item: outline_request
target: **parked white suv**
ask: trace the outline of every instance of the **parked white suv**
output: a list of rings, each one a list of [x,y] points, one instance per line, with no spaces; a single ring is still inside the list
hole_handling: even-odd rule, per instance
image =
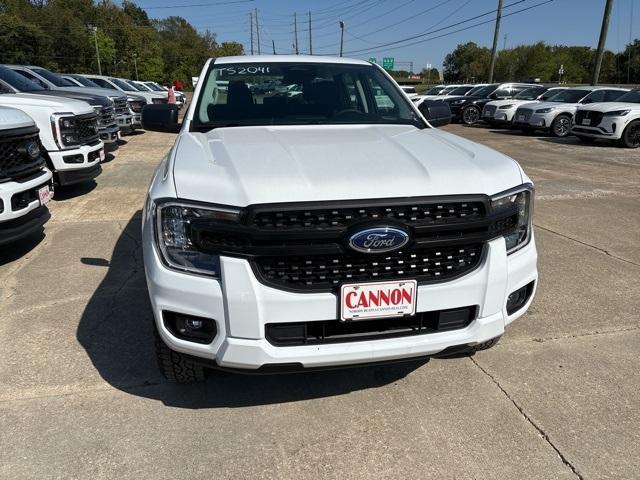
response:
[[[572,127],[571,133],[586,142],[591,142],[597,139],[613,140],[628,148],[640,148],[640,88],[628,92],[618,98],[615,102],[597,103],[580,107],[576,113]]]
[[[28,114],[35,122],[39,130],[39,137],[48,168],[53,172],[55,182],[62,186],[86,181],[96,178],[101,172],[101,162],[104,158],[104,144],[99,138],[97,115],[91,106],[85,102],[59,97],[22,93],[0,93],[0,105],[16,108]]]
[[[206,63],[174,146],[160,163],[151,183],[143,215],[143,243],[146,277],[158,335],[157,350],[162,371],[169,380],[185,382],[203,379],[204,367],[236,369],[248,372],[281,371],[372,363],[484,349],[496,343],[507,325],[525,312],[533,298],[537,280],[536,253],[532,230],[533,184],[513,158],[432,127],[384,70],[363,60],[314,56],[261,56],[220,57]],[[147,130],[172,131],[177,130],[177,106],[149,104],[143,111],[143,124]],[[273,95],[282,85],[302,84],[303,96]],[[272,85],[272,91],[251,93],[250,82]],[[227,94],[219,93],[217,81],[229,81]]]
[[[522,105],[547,101],[555,95],[567,89],[564,87],[554,87],[536,86],[524,90],[516,94],[513,98],[504,100],[497,100],[489,102],[484,106],[482,113],[482,119],[487,122],[493,125],[498,125],[511,126],[517,108]]]
[[[629,90],[615,87],[593,86],[570,88],[554,96],[545,102],[526,104],[519,106],[514,116],[513,125],[522,129],[526,132],[530,132],[534,130],[542,130],[550,132],[554,137],[565,137],[570,134],[572,118],[579,106],[592,103],[614,101]]]
[[[53,196],[52,173],[46,169],[38,136],[38,129],[31,118],[23,112],[12,108],[0,107],[0,245],[13,243],[40,230],[50,217],[46,205]]]

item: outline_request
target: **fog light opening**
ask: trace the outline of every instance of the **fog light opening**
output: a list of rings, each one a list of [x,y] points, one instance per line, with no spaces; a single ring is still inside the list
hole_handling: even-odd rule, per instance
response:
[[[511,315],[519,310],[524,307],[530,298],[533,292],[534,282],[532,282],[525,286],[522,287],[508,295],[506,306],[507,314]]]
[[[183,340],[205,344],[211,343],[217,334],[217,326],[215,320],[206,318],[193,316],[174,312],[163,311],[163,322],[166,328],[175,336]]]

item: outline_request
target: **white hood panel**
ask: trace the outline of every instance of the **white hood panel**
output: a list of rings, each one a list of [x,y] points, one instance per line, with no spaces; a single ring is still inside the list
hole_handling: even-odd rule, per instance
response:
[[[486,147],[435,129],[420,129],[410,126],[340,126],[296,126],[219,128],[206,133],[183,133],[180,137],[174,168],[174,176],[178,198],[221,204],[239,206],[261,203],[381,198],[482,193],[493,194],[521,184],[521,170],[515,161]]]

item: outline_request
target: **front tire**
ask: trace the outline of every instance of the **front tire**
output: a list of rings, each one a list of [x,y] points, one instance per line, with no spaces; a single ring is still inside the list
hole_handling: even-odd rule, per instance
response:
[[[172,383],[185,384],[201,382],[205,380],[205,370],[202,366],[197,364],[190,360],[183,354],[172,350],[164,343],[154,325],[155,349],[158,366],[165,379]]]
[[[620,140],[621,145],[627,148],[636,148],[640,147],[640,120],[636,120],[629,123],[629,125],[625,129]]]
[[[466,125],[472,125],[478,122],[481,114],[480,109],[476,106],[472,105],[463,109],[461,114],[462,122]]]
[[[495,346],[499,341],[501,337],[499,336],[482,343],[474,345],[475,346],[470,347],[470,353],[474,353],[480,351],[486,350],[491,348]]]
[[[570,132],[571,128],[571,116],[564,114],[559,114],[554,120],[551,125],[550,131],[553,136],[559,138],[564,138],[568,136]]]

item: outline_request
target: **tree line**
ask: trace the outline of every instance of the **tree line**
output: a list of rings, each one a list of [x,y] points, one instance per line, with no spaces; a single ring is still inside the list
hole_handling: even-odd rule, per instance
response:
[[[522,81],[532,78],[538,78],[543,82],[562,82],[579,84],[590,83],[595,63],[595,49],[589,47],[579,46],[549,45],[544,42],[540,42],[530,45],[523,45],[499,51],[494,75],[494,79],[499,82],[510,81]],[[445,82],[466,82],[470,83],[486,81],[491,57],[491,49],[479,46],[472,41],[460,45],[445,57],[443,72]],[[640,84],[640,39],[636,39],[620,53],[605,51],[602,64],[599,83],[610,84]],[[559,73],[561,65],[563,73]]]
[[[160,20],[150,19],[146,12],[130,0],[123,0],[121,7],[110,0],[101,0],[97,3],[91,0],[0,0],[0,63],[10,63],[39,65],[57,72],[80,73],[98,73],[96,42],[100,55],[102,74],[136,79],[136,72],[140,79],[156,81],[166,84],[174,80],[180,80],[191,86],[191,77],[199,74],[203,64],[210,57],[226,55],[243,55],[243,46],[236,42],[217,42],[215,34],[209,31],[199,32],[181,16],[171,16]]]

